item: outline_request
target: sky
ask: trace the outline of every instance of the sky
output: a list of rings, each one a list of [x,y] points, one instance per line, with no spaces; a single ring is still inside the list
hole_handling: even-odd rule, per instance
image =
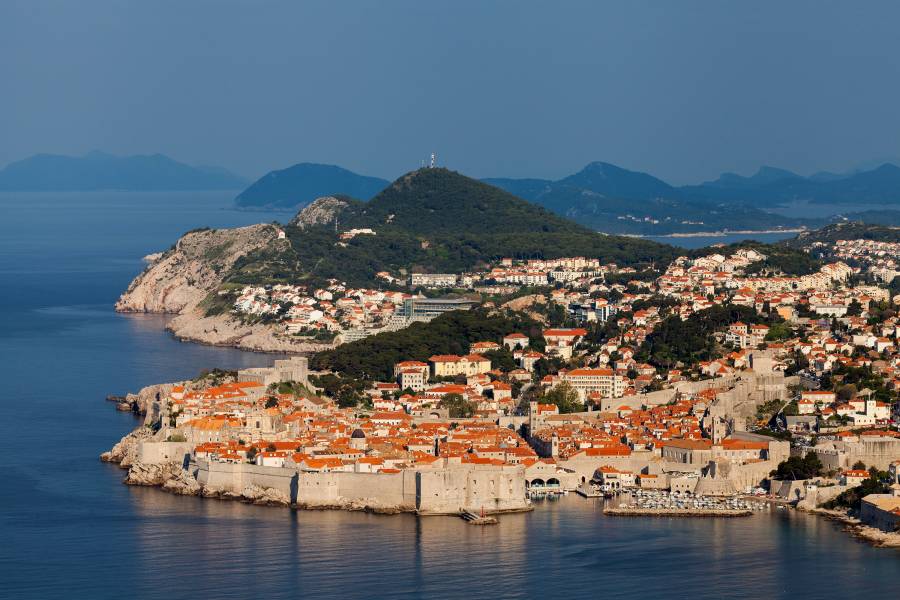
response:
[[[250,178],[303,161],[337,164],[364,174],[392,178],[417,167],[434,151],[441,165],[475,176],[563,178],[595,159],[651,173],[673,183],[695,183],[728,171],[750,174],[765,163],[806,174],[821,170],[842,171],[875,161],[900,160],[900,2],[761,1],[553,2],[505,1],[366,1],[280,2],[260,0],[110,1],[2,0],[0,10],[0,166],[38,152],[81,154],[96,149],[117,154],[163,153],[188,163],[223,166]]]

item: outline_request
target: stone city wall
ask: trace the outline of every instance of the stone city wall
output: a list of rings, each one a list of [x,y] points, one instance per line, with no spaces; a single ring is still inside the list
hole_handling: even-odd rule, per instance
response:
[[[525,495],[524,471],[522,467],[484,467],[477,465],[458,465],[441,469],[417,471],[405,470],[399,473],[369,473],[341,472],[325,473],[299,472],[295,469],[215,462],[198,459],[191,467],[199,483],[208,490],[229,492],[239,494],[248,487],[271,488],[286,496],[292,503],[308,507],[333,508],[366,507],[388,511],[418,511],[423,514],[456,514],[462,509],[484,509],[490,512],[524,510],[528,508]]]
[[[193,449],[193,444],[188,442],[146,441],[142,441],[138,447],[138,456],[137,461],[144,464],[158,464],[168,462],[177,462],[185,465]]]

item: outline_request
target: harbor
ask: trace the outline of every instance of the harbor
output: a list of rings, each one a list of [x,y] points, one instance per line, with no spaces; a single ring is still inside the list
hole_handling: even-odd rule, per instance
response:
[[[695,496],[685,493],[650,490],[635,490],[621,494],[628,497],[616,505],[604,509],[604,514],[612,516],[674,516],[697,517],[728,517],[749,516],[758,511],[763,511],[769,508],[768,504],[737,496],[720,497],[702,496]]]

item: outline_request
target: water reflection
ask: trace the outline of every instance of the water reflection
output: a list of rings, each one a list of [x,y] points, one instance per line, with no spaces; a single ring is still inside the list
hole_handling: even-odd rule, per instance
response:
[[[603,598],[658,597],[727,598],[747,597],[828,596],[833,589],[883,591],[883,580],[897,567],[892,558],[868,546],[851,541],[833,525],[808,515],[772,512],[739,519],[615,518],[602,516],[603,501],[569,497],[539,504],[533,513],[502,516],[498,526],[476,527],[454,517],[389,516],[333,511],[307,511],[251,506],[235,502],[176,497],[151,489],[132,489],[130,495],[136,522],[138,572],[169,575],[139,579],[161,599],[179,591],[187,580],[196,594],[230,598],[262,594],[273,597],[437,597],[595,597],[601,588]],[[840,584],[821,578],[822,565],[841,570]]]

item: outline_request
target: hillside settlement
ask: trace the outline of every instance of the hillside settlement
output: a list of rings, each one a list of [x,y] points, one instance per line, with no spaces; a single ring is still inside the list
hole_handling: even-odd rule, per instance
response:
[[[668,499],[754,496],[841,515],[857,527],[890,535],[900,527],[900,325],[897,308],[900,298],[890,285],[900,271],[900,244],[852,238],[814,247],[824,265],[801,277],[756,268],[767,256],[751,247],[691,258],[678,257],[662,272],[636,271],[582,256],[543,261],[504,259],[467,273],[378,274],[385,283],[408,285],[408,291],[351,288],[337,280],[315,290],[302,285],[245,286],[230,293],[233,314],[274,321],[288,333],[341,342],[344,355],[376,349],[381,338],[417,322],[436,325],[462,311],[519,316],[535,326],[477,339],[458,331],[468,344],[459,354],[423,354],[420,346],[396,358],[388,373],[364,366],[349,374],[302,356],[276,361],[272,367],[208,373],[193,381],[153,386],[121,403],[146,415],[144,424],[103,457],[129,468],[128,483],[160,486],[174,492],[311,508],[338,508],[423,514],[496,513],[531,510],[533,498],[574,491],[586,496],[664,494]]]

